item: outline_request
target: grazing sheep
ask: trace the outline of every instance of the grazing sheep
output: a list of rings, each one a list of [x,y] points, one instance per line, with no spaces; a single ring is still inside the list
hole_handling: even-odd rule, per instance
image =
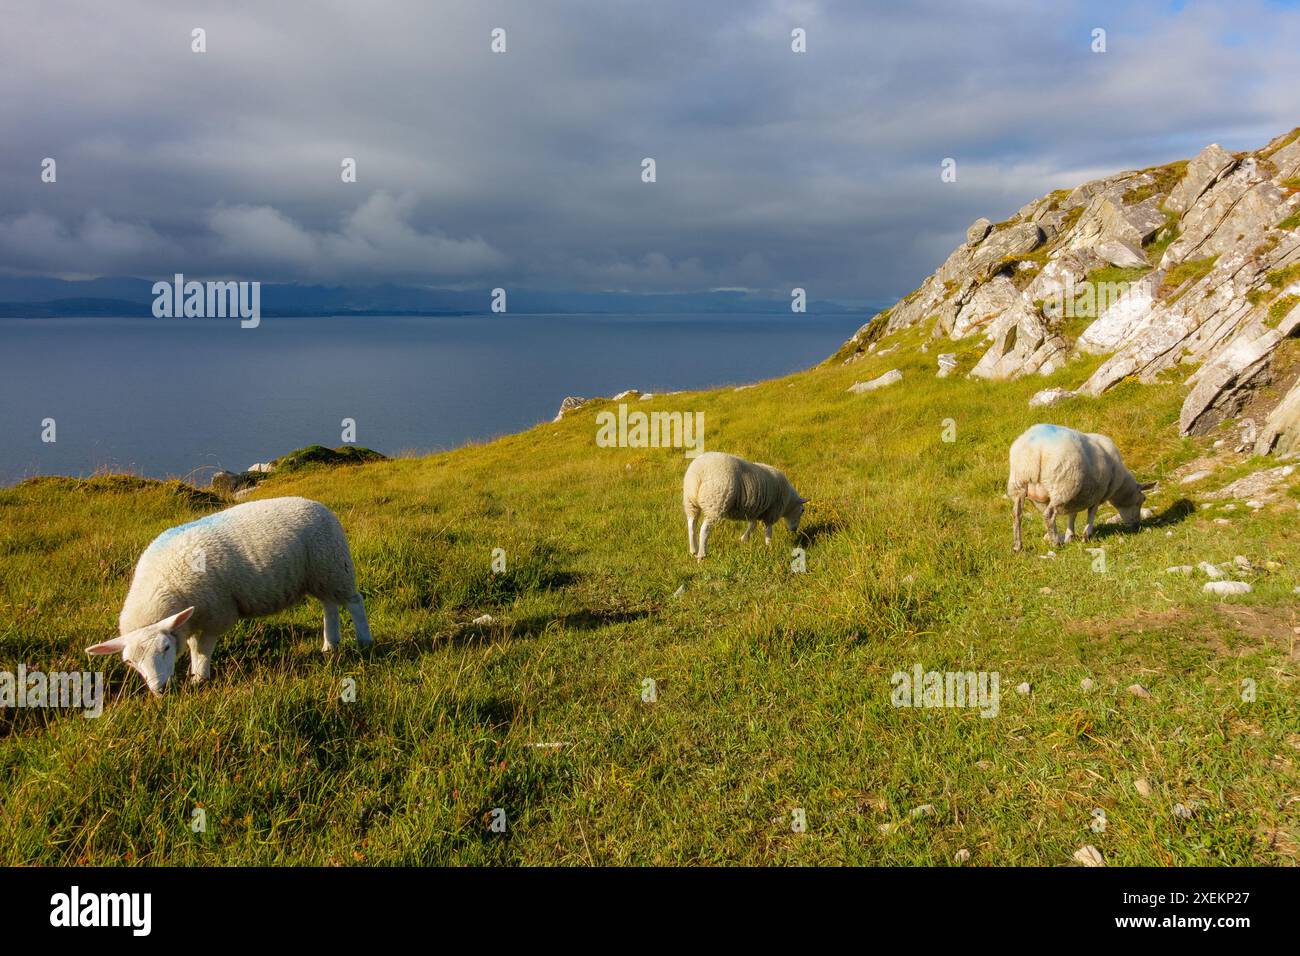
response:
[[[264,616],[286,609],[309,594],[324,604],[324,652],[336,648],[340,637],[339,606],[345,604],[355,626],[358,644],[364,647],[372,643],[363,602],[356,588],[354,568],[344,531],[335,515],[322,504],[296,496],[247,502],[162,532],[141,555],[119,619],[120,637],[87,648],[88,654],[117,654],[140,673],[153,693],[159,696],[172,676],[181,639],[189,643],[191,681],[200,682],[211,676],[210,658],[217,638],[242,618]]]
[[[732,455],[708,451],[696,458],[687,469],[683,482],[683,504],[687,520],[690,553],[700,561],[705,557],[708,537],[713,523],[719,519],[737,519],[749,522],[740,540],[748,540],[757,520],[765,525],[765,542],[771,546],[773,524],[783,518],[792,532],[797,530],[807,499],[800,497],[783,473],[769,465],[750,462]],[[698,549],[696,543],[696,523],[702,513],[703,519],[699,526]]]
[[[1085,509],[1088,513],[1083,539],[1088,540],[1093,535],[1096,512],[1101,503],[1107,500],[1116,507],[1124,523],[1131,528],[1137,527],[1146,491],[1154,487],[1154,483],[1140,484],[1126,467],[1114,442],[1105,435],[1084,433],[1062,426],[1038,424],[1028,429],[1011,446],[1007,493],[1013,500],[1013,548],[1021,551],[1021,523],[1024,500],[1029,497],[1042,510],[1047,531],[1045,539],[1055,546],[1063,543],[1056,526],[1056,516],[1062,512],[1069,517],[1064,543],[1073,540],[1076,513]]]

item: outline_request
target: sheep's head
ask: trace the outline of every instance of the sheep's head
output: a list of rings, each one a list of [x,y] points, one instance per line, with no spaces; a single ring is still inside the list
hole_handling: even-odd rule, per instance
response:
[[[805,509],[805,505],[809,499],[796,496],[795,501],[783,516],[788,528],[792,532],[797,531],[799,525]]]
[[[1155,488],[1156,482],[1137,484],[1131,494],[1122,500],[1116,500],[1112,502],[1115,506],[1124,524],[1131,529],[1138,527],[1141,515],[1142,507],[1146,499],[1146,492]]]
[[[174,673],[181,638],[175,631],[194,614],[195,607],[190,607],[175,615],[137,629],[119,637],[87,648],[87,653],[94,655],[121,653],[123,660],[141,674],[153,695],[160,696]]]

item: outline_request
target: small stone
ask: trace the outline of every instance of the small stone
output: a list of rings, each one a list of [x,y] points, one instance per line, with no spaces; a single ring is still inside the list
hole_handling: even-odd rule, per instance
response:
[[[1037,392],[1029,401],[1029,407],[1033,408],[1053,406],[1076,396],[1076,392],[1059,387],[1054,387]]]
[[[1079,863],[1086,867],[1102,867],[1106,866],[1104,858],[1100,851],[1094,846],[1090,845],[1086,845],[1077,850],[1073,855],[1073,859]]]
[[[1050,550],[1041,556],[1040,554],[1040,559],[1051,559],[1057,556],[1055,552]]]
[[[1190,819],[1193,815],[1192,809],[1180,803],[1176,803],[1173,808],[1173,814],[1177,817],[1183,819]]]
[[[1038,592],[1043,595],[1049,595],[1053,593],[1051,588],[1046,586],[1039,589],[1041,590]]]
[[[982,759],[982,760],[976,762],[975,766],[982,771],[986,772],[990,771],[994,768],[994,764],[991,761]]]
[[[1236,581],[1210,581],[1203,586],[1203,592],[1216,594],[1222,596],[1229,596],[1249,593],[1253,590],[1249,583]]]
[[[1180,480],[1180,484],[1186,485],[1194,483],[1208,477],[1212,473],[1209,471],[1197,471],[1185,476]]]
[[[1139,778],[1134,781],[1135,789],[1139,795],[1145,798],[1149,798],[1152,794],[1152,789],[1148,781],[1144,778]]]
[[[1239,568],[1246,570],[1253,570],[1253,565],[1249,559],[1242,555],[1238,555],[1233,558],[1233,563]]]
[[[1247,500],[1246,505],[1250,508],[1256,510],[1260,509],[1264,507],[1264,503],[1258,500]]]
[[[1231,525],[1231,520],[1224,518],[1217,518],[1212,522],[1217,525]]]
[[[653,399],[656,396],[652,393],[645,393],[641,395],[639,400],[644,401]]]
[[[935,812],[934,805],[926,803],[918,806],[911,810],[909,816],[914,819],[925,817],[933,816]]]
[[[954,856],[955,863],[964,863],[969,861],[971,857],[970,850],[963,848],[957,851]]]
[[[685,584],[681,584],[676,590],[673,594],[674,597],[679,597],[685,594],[686,589]]]
[[[486,613],[472,620],[473,625],[487,625],[493,623],[494,619],[492,615]]]
[[[1032,689],[1030,683],[1026,682],[1022,682],[1015,687],[1016,693],[1023,695],[1029,695]]]
[[[898,824],[894,823],[883,823],[878,825],[878,830],[880,833],[888,835],[894,832],[898,829]]]
[[[1199,569],[1207,575],[1210,579],[1215,580],[1223,577],[1225,573],[1216,566],[1207,562],[1203,561],[1198,564]]]
[[[1144,699],[1150,699],[1151,695],[1149,691],[1140,684],[1134,683],[1126,689],[1129,694]]]
[[[1094,683],[1091,678],[1084,677],[1080,683],[1080,690],[1086,693],[1091,691],[1094,687]]]
[[[1189,576],[1193,573],[1194,569],[1191,565],[1180,565],[1178,566],[1172,566],[1166,569],[1166,574],[1180,574],[1185,576]]]
[[[1235,511],[1237,507],[1235,503],[1229,503],[1224,505],[1222,510],[1229,512]]]
[[[870,381],[855,383],[846,390],[856,394],[872,391],[889,386],[902,380],[903,376],[901,370],[893,369]]]

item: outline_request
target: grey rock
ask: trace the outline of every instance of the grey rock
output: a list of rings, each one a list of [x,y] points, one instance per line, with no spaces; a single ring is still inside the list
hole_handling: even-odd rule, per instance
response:
[[[1076,851],[1073,855],[1073,859],[1077,862],[1086,867],[1103,867],[1107,865],[1101,852],[1094,845],[1085,845]]]
[[[1022,301],[1002,315],[990,330],[992,344],[970,373],[973,377],[997,380],[1006,380],[1035,372],[1045,375],[1050,374],[1063,366],[1068,353],[1068,344],[1061,335],[1050,328],[1041,313]]]
[[[556,416],[553,420],[555,423],[561,421],[566,414],[579,408],[588,403],[590,399],[574,396],[568,396],[563,399]]]
[[[992,227],[991,221],[986,218],[981,217],[974,222],[968,229],[966,235],[967,242],[973,245],[980,243],[989,233]]]
[[[847,391],[858,394],[877,390],[899,382],[903,377],[900,370],[894,369],[870,381],[858,382],[849,387]]]
[[[1235,581],[1209,581],[1203,587],[1203,591],[1221,596],[1232,596],[1250,593],[1252,589],[1250,583]]]
[[[1029,253],[1043,243],[1045,236],[1041,228],[1035,223],[1022,222],[990,234],[977,248],[971,258],[969,272],[979,280],[987,279],[1003,265],[1004,260]]]
[[[265,474],[258,472],[232,472],[224,470],[214,473],[211,479],[211,489],[221,494],[232,495],[250,488],[264,478]]]
[[[1028,403],[1030,408],[1051,407],[1076,396],[1074,391],[1060,387],[1054,387],[1037,392]]]
[[[1237,159],[1217,144],[1210,144],[1190,161],[1183,177],[1170,193],[1165,203],[1166,208],[1181,214],[1191,207],[1208,189],[1237,165]]]

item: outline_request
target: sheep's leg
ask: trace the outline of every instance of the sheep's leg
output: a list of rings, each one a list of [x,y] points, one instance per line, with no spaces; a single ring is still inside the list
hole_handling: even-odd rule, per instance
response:
[[[1083,537],[1085,541],[1091,540],[1094,534],[1094,527],[1096,515],[1099,506],[1093,506],[1088,511],[1087,518],[1087,522],[1083,533]]]
[[[373,643],[363,600],[360,594],[356,594],[347,602],[347,609],[355,627],[357,643],[362,648],[367,648]]]
[[[740,539],[742,541],[748,541],[755,526],[755,521],[751,520],[747,522],[747,526]]]
[[[699,515],[698,511],[687,510],[686,514],[687,522],[688,543],[689,553],[694,557],[696,553],[696,522]]]
[[[1013,551],[1018,552],[1022,550],[1022,519],[1024,500],[1023,496],[1017,495],[1013,500]]]
[[[1073,541],[1075,537],[1075,527],[1077,512],[1070,512],[1067,517],[1067,526],[1064,540],[1067,544]]]
[[[1055,506],[1049,503],[1043,513],[1044,523],[1047,530],[1044,539],[1054,546],[1059,546],[1061,542],[1060,534],[1056,524],[1057,511]]]
[[[190,635],[187,639],[190,657],[190,681],[197,684],[210,678],[211,674],[211,658],[218,634],[201,633],[196,635]]]
[[[702,561],[706,555],[707,543],[713,522],[712,518],[706,515],[702,520],[699,533],[699,544],[696,554],[697,560]]]
[[[328,653],[336,649],[340,641],[340,634],[341,630],[339,606],[331,602],[322,602],[324,609],[324,638],[321,652]]]
[[[772,539],[773,523],[764,522],[764,529],[765,543],[769,548],[772,543]]]

